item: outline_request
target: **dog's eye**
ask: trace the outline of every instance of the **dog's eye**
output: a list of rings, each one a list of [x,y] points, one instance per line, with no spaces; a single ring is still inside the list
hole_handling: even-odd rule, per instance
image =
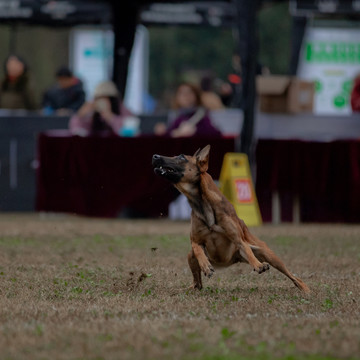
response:
[[[182,154],[177,157],[181,160],[186,160],[185,156],[186,155]]]

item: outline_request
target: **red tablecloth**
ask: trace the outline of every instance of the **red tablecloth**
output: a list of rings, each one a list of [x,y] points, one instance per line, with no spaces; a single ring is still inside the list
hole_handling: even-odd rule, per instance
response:
[[[294,196],[298,195],[300,200],[301,220],[312,222],[360,222],[360,141],[336,141],[327,143],[289,140],[260,140],[257,145],[256,156],[257,167],[256,184],[256,190],[261,211],[264,221],[271,221],[271,194],[275,191],[279,192],[282,206],[282,221],[292,221],[292,201]]]
[[[234,151],[234,138],[228,138],[217,139],[211,138],[199,138],[177,139],[153,137],[123,138],[112,136],[105,137],[97,136],[83,137],[64,135],[49,132],[40,134],[38,140],[38,152],[39,166],[37,174],[37,192],[36,207],[38,211],[61,212],[68,212],[90,216],[109,217],[115,217],[126,209],[139,216],[150,216],[155,217],[167,214],[169,204],[179,193],[168,182],[154,174],[151,163],[152,155],[156,153],[169,156],[183,154],[192,154],[200,147],[210,144],[211,148],[209,173],[216,179],[219,177],[224,153]]]

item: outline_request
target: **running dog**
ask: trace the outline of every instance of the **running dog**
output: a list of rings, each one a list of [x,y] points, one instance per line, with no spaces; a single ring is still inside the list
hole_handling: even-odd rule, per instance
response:
[[[201,271],[209,278],[213,275],[215,267],[226,267],[239,262],[246,262],[259,274],[269,270],[269,264],[287,276],[301,290],[306,293],[311,292],[307,286],[302,280],[290,273],[284,264],[264,242],[260,240],[249,231],[243,220],[239,219],[232,205],[219,190],[212,178],[207,172],[208,166],[210,146],[208,145],[201,150],[196,151],[193,156],[181,155],[173,157],[167,157],[154,154],[152,160],[155,174],[163,177],[169,181],[182,193],[186,196],[192,209],[191,222],[191,231],[190,235],[192,248],[188,256],[188,262],[193,275],[193,289],[202,289]]]

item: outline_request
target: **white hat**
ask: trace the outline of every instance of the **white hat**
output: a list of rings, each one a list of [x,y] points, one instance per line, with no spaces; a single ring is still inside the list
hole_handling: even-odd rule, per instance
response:
[[[94,97],[117,97],[119,96],[119,92],[116,86],[113,82],[109,81],[105,81],[100,83],[96,86],[94,93]]]

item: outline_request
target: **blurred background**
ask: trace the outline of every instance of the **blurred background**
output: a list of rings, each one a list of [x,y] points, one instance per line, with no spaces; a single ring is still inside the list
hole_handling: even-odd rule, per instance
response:
[[[19,211],[63,212],[102,217],[167,217],[170,204],[178,195],[168,184],[154,176],[151,167],[151,154],[156,153],[171,155],[191,153],[207,143],[212,145],[211,174],[219,180],[224,155],[228,152],[241,152],[248,155],[262,219],[269,222],[359,222],[360,218],[360,83],[360,1],[315,0],[305,1],[230,0],[226,1],[183,1],[9,0],[0,0],[0,61],[2,65],[0,101],[0,211]],[[219,136],[198,132],[175,137],[170,130],[181,112],[176,101],[179,84],[195,85],[201,92],[201,103],[195,105],[204,108]],[[119,98],[120,111],[102,109],[98,100],[105,95]],[[20,67],[21,78],[10,73],[10,67]],[[62,104],[78,95],[77,106]],[[116,89],[109,85],[97,87],[105,81],[111,81]],[[96,128],[89,121],[100,121]]]
[[[113,16],[110,2],[97,2],[104,4],[94,9],[95,1],[17,1],[7,0],[0,3],[4,11],[1,18],[0,39],[3,50],[0,55],[0,60],[3,64],[10,53],[15,53],[25,58],[36,81],[35,89],[37,102],[41,103],[43,92],[53,84],[55,71],[63,65],[76,66],[75,72],[87,84],[89,74],[77,67],[74,57],[80,46],[96,48],[97,52],[87,56],[102,56],[101,66],[107,66],[100,80],[112,75],[113,39],[112,20]],[[195,75],[199,77],[208,72],[213,76],[226,80],[228,75],[233,71],[232,58],[237,49],[236,14],[231,12],[233,5],[228,1],[216,1],[212,2],[196,2],[196,8],[179,2],[165,12],[167,18],[163,21],[156,20],[156,13],[162,14],[161,6],[148,20],[148,8],[157,8],[153,5],[139,5],[139,23],[147,25],[138,27],[138,31],[144,39],[138,39],[143,49],[144,66],[148,67],[148,93],[160,102],[166,98],[165,89],[174,88],[181,80]],[[291,44],[291,30],[292,18],[289,11],[289,3],[285,1],[267,1],[259,7],[257,11],[259,30],[259,62],[266,65],[273,74],[285,74],[289,73]],[[219,23],[209,24],[206,18],[209,8],[219,12],[215,17]],[[205,18],[193,25],[190,17],[195,13],[201,12]],[[190,18],[179,21],[174,16],[181,6],[184,10],[184,16]],[[16,18],[24,8],[34,12],[23,18]],[[35,13],[36,4],[46,7],[40,15]],[[91,15],[87,17],[76,12],[88,10],[93,8]],[[53,13],[43,16],[47,9],[52,9]],[[67,3],[69,10],[61,10]],[[10,14],[10,8],[13,13],[17,8],[19,13]],[[273,57],[274,53],[281,53],[281,56]],[[79,46],[79,42],[89,41]]]

